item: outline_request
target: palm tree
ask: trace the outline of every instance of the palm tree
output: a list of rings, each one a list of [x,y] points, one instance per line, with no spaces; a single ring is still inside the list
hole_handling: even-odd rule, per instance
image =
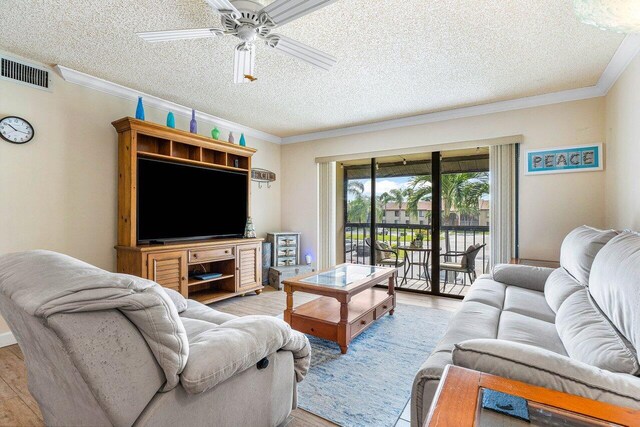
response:
[[[405,195],[402,189],[393,189],[389,191],[389,193],[392,201],[398,205],[398,209],[401,210],[405,199],[404,198]]]
[[[418,217],[418,206],[420,201],[427,201],[431,200],[431,176],[414,176],[410,182],[406,190],[406,193],[408,197],[407,210],[410,215],[414,217]]]
[[[443,174],[441,178],[441,184],[443,215],[443,219],[444,225],[452,225],[451,210],[455,207],[459,214],[476,214],[479,209],[479,200],[482,195],[489,193],[488,173],[484,172],[470,172],[466,173],[461,173]],[[410,212],[417,214],[417,210],[418,202],[422,200],[431,200],[431,176],[416,176],[410,182],[410,187],[412,190],[412,194],[409,200],[408,207]]]
[[[359,181],[351,180],[348,184],[347,190],[348,194],[352,195],[354,197],[362,196],[364,192],[364,186],[363,182]]]
[[[394,198],[387,192],[384,192],[377,197],[376,216],[378,222],[383,222],[387,204]]]
[[[370,197],[360,195],[360,196],[348,202],[347,211],[347,218],[348,222],[353,223],[364,223],[368,222],[369,218],[370,210]]]

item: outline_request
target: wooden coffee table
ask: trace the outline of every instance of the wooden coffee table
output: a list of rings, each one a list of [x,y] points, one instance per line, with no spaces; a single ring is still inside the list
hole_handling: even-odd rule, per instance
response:
[[[287,307],[284,313],[284,319],[292,328],[304,333],[336,342],[340,347],[342,354],[346,353],[350,342],[375,321],[387,313],[393,315],[396,304],[394,283],[397,272],[395,268],[378,267],[352,264],[342,264],[325,271],[298,276],[284,281],[284,289],[287,295]],[[323,296],[293,309],[293,294],[297,291]],[[388,279],[388,289],[384,290],[372,288],[377,284]]]
[[[477,427],[491,426],[512,427],[522,427],[546,425],[607,427],[618,426],[640,426],[640,411],[622,407],[528,384],[513,380],[456,366],[448,365],[445,369],[424,427],[456,427],[460,426]],[[482,394],[484,390],[493,390],[523,398],[527,401],[531,423],[482,408]]]

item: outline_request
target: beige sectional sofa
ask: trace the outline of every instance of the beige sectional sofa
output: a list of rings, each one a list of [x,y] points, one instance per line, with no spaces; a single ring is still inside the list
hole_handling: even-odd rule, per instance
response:
[[[640,235],[630,232],[603,231],[584,226],[571,232],[564,240],[561,250],[561,267],[555,270],[521,265],[497,265],[491,275],[483,275],[473,284],[444,336],[415,377],[411,403],[412,426],[422,426],[427,416],[442,373],[448,363],[627,407],[640,408],[640,367],[637,354],[640,349]]]

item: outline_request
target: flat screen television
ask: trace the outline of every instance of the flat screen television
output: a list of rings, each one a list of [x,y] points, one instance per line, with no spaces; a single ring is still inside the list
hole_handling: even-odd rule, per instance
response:
[[[182,240],[195,240],[219,237],[239,237],[243,235],[247,217],[248,173],[221,170],[149,159],[139,158],[137,172],[137,239],[140,244]]]

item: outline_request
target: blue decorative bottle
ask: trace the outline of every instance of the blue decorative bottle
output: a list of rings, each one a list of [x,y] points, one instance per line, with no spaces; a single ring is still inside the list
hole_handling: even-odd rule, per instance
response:
[[[196,116],[196,112],[195,109],[192,109],[192,117],[190,123],[190,132],[193,133],[197,133],[197,124],[195,116]]]
[[[242,146],[246,146],[246,142],[245,137],[243,133],[241,133],[241,136],[239,141],[239,145]]]
[[[143,97],[139,96],[136,111],[135,118],[141,120],[145,120],[145,113],[142,98]]]
[[[173,113],[171,112],[169,112],[167,116],[167,121],[166,123],[167,127],[171,128],[175,128],[175,118]]]

